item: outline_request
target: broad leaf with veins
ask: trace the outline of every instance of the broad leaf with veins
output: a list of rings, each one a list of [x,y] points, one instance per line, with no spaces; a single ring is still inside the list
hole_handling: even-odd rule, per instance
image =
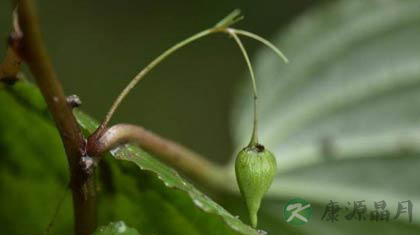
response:
[[[420,220],[420,210],[415,207],[420,204],[419,196],[418,168],[420,164],[420,43],[420,2],[413,0],[406,1],[388,0],[367,0],[347,1],[343,0],[327,3],[305,13],[274,39],[275,44],[284,51],[290,60],[289,65],[284,65],[268,50],[264,49],[259,52],[255,60],[257,82],[259,86],[259,133],[261,142],[274,152],[277,157],[279,171],[268,195],[272,201],[266,203],[261,214],[282,220],[281,205],[290,198],[302,197],[318,208],[308,224],[294,230],[310,234],[324,234],[328,231],[343,234],[348,233],[367,234],[375,231],[382,234],[392,234],[399,229],[399,233],[412,234]],[[349,211],[342,209],[340,222],[333,226],[319,219],[330,199],[353,211],[353,201],[365,200],[368,210],[365,216],[369,219],[371,210],[375,210],[374,201],[386,201],[392,221],[383,223],[351,222],[343,218]],[[247,141],[252,120],[252,103],[249,97],[250,83],[244,82],[235,98],[232,123],[234,140],[238,149]],[[393,221],[399,201],[413,201],[413,222],[409,224],[407,214]],[[271,225],[273,231],[282,231],[283,227]]]

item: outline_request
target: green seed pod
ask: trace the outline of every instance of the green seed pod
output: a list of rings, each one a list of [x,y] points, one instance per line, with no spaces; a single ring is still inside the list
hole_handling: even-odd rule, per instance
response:
[[[262,145],[257,144],[254,146],[249,146],[240,151],[236,159],[235,166],[236,177],[241,193],[245,200],[247,206],[252,227],[257,227],[257,213],[259,209],[261,200],[271,185],[276,172],[277,164],[274,155],[269,151],[265,149]]]

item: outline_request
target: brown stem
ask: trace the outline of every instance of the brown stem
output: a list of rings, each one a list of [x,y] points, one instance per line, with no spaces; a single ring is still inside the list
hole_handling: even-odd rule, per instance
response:
[[[18,74],[20,70],[22,59],[19,53],[21,49],[22,39],[23,35],[19,26],[17,14],[16,9],[13,13],[13,27],[8,40],[8,47],[4,58],[2,64],[0,64],[0,81],[10,84],[15,83],[18,79]]]
[[[18,80],[18,73],[20,70],[21,60],[15,52],[11,47],[8,47],[6,53],[5,57],[3,61],[0,65],[0,81],[1,81],[8,84],[13,84]]]
[[[73,200],[73,204],[75,221],[75,234],[80,235],[87,235],[93,233],[96,227],[96,194],[94,174],[88,174],[83,168],[82,160],[85,154],[85,142],[78,125],[72,113],[71,108],[67,103],[64,93],[55,73],[50,59],[43,43],[33,0],[19,0],[18,5],[19,20],[23,34],[22,57],[29,66],[41,91],[55,122],[62,139],[67,156],[70,172],[70,177]]]
[[[177,143],[167,139],[165,139],[150,131],[138,126],[127,124],[118,124],[104,130],[100,134],[92,135],[88,140],[87,147],[88,155],[92,156],[96,156],[100,155],[104,152],[116,147],[121,144],[132,142],[137,144],[145,150],[152,153],[171,166],[182,171],[182,172],[210,188],[219,191],[226,185],[232,182],[227,182],[226,172],[223,168],[216,165],[209,161],[204,157],[197,153]]]

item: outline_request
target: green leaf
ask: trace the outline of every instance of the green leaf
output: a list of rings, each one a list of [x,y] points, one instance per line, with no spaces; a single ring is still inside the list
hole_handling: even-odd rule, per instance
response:
[[[98,230],[94,232],[93,235],[140,235],[140,233],[138,233],[136,229],[131,228],[127,227],[125,223],[123,221],[119,221],[117,222],[112,222],[108,225],[107,226],[103,226],[97,229]]]
[[[53,234],[72,234],[72,212],[67,165],[60,138],[37,88],[25,82],[18,82],[14,87],[0,87],[0,145],[2,152],[0,159],[0,201],[5,202],[0,205],[0,223],[5,234],[43,234],[53,218],[57,206],[66,192],[67,196],[50,231]],[[100,226],[110,222],[122,220],[143,234],[172,234],[195,235],[217,234],[226,235],[246,234],[257,235],[258,232],[242,222],[181,177],[176,171],[157,160],[151,155],[132,145],[124,145],[112,151],[115,158],[107,155],[98,167],[99,174],[98,211]],[[76,111],[78,119],[87,132],[92,132],[98,123],[80,111]]]
[[[283,65],[271,51],[264,49],[259,52],[255,64],[259,90],[259,134],[261,142],[277,156],[278,173],[268,196],[272,201],[263,206],[262,216],[284,220],[281,206],[289,199],[300,197],[310,202],[317,209],[312,211],[317,214],[308,224],[292,230],[310,234],[343,233],[351,232],[358,234],[371,233],[376,229],[377,233],[392,234],[402,227],[409,229],[403,234],[413,234],[413,227],[420,222],[419,198],[420,188],[417,169],[420,164],[420,108],[420,26],[420,2],[413,0],[404,1],[386,0],[342,1],[329,2],[308,11],[274,39],[275,44],[282,49],[290,60],[289,64]],[[352,210],[353,201],[365,200],[368,209],[366,216],[370,219],[370,211],[374,209],[374,201],[385,200],[391,213],[391,221],[387,223],[350,222],[343,218],[347,211],[341,212],[341,221],[334,226],[319,219],[330,199],[338,202]],[[251,132],[252,100],[250,84],[246,81],[239,87],[232,120],[234,141],[238,150],[247,143]],[[398,203],[410,199],[414,204],[412,224],[408,223],[407,213],[393,222]],[[267,231],[282,231],[285,225],[278,224]]]
[[[56,207],[68,190],[67,188],[69,181],[66,159],[58,133],[50,118],[45,105],[37,89],[27,83],[19,82],[13,87],[0,87],[0,168],[0,221],[2,234],[43,234],[54,215]],[[72,234],[72,216],[71,197],[68,193],[55,221],[58,226],[52,226],[51,231],[57,234]]]
[[[169,233],[176,234],[178,232],[184,234],[213,234],[216,228],[219,234],[258,234],[258,232],[242,222],[193,186],[192,184],[185,180],[174,170],[159,161],[154,157],[134,145],[126,144],[111,151],[111,153],[116,159],[131,162],[138,166],[142,170],[153,174],[136,176],[133,180],[139,180],[142,182],[132,182],[133,178],[132,175],[125,175],[124,172],[118,172],[118,168],[112,171],[121,174],[115,184],[118,184],[119,191],[127,192],[126,194],[131,200],[141,208],[139,212],[130,212],[140,214],[137,216],[144,216],[154,218],[159,221],[153,229],[145,232],[153,232],[165,234]],[[97,128],[98,123],[88,116],[79,110],[75,110],[75,114],[80,124],[87,132],[91,133]],[[133,191],[130,187],[136,184],[144,190],[154,191],[152,195],[146,195],[147,200],[134,199],[140,192]],[[131,221],[135,223],[135,218],[124,218],[125,221]],[[149,223],[156,223],[156,221],[150,220]],[[118,201],[118,197],[113,198]],[[153,206],[149,205],[153,202]]]

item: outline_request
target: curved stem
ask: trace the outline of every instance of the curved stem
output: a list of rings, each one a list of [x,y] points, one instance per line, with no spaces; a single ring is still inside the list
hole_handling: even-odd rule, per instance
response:
[[[106,130],[106,128],[116,110],[122,101],[140,80],[151,70],[161,62],[176,51],[193,42],[210,34],[218,32],[226,33],[232,36],[239,47],[246,61],[251,77],[253,86],[254,106],[254,115],[253,130],[249,146],[255,146],[258,144],[257,127],[257,89],[255,77],[249,57],[242,43],[237,34],[241,34],[255,39],[267,45],[271,48],[282,58],[287,62],[286,57],[273,45],[266,40],[254,34],[244,31],[227,27],[240,19],[238,10],[233,12],[214,27],[204,30],[176,44],[165,51],[150,63],[137,74],[123,90],[114,102],[100,126],[96,130],[88,139],[87,148],[89,156],[96,156],[116,146],[125,142],[134,141],[146,150],[156,153],[165,161],[169,164],[204,183],[209,184],[213,187],[220,188],[221,185],[226,185],[226,169],[217,166],[207,160],[198,154],[174,142],[162,138],[142,128],[133,125],[123,124],[116,125]]]
[[[110,120],[112,116],[122,101],[140,80],[151,70],[166,58],[178,50],[194,41],[206,36],[217,31],[218,30],[214,28],[210,28],[200,32],[176,44],[167,50],[151,62],[135,76],[119,95],[112,105],[100,127],[101,128],[106,127]]]
[[[199,154],[177,143],[167,139],[165,139],[150,131],[149,131],[142,127],[128,124],[117,124],[105,130],[98,139],[89,139],[88,143],[90,152],[87,154],[95,156],[99,155],[120,145],[129,142],[135,143],[148,152],[152,153],[160,159],[176,169],[180,169],[182,172],[201,183],[205,184],[210,188],[219,191],[223,188],[223,185],[227,185],[226,173],[225,168],[214,164]]]
[[[289,61],[287,58],[277,47],[267,40],[253,33],[247,31],[236,29],[230,29],[233,30],[236,34],[245,36],[253,39],[258,41],[262,43],[271,49],[286,63],[290,62]]]
[[[257,35],[247,31],[224,27],[212,27],[214,28],[207,29],[200,32],[176,44],[164,52],[152,61],[135,76],[123,90],[113,103],[111,107],[97,131],[98,134],[108,125],[113,115],[118,107],[122,101],[128,94],[138,83],[144,76],[165,59],[176,51],[193,42],[210,34],[220,32],[227,33],[235,37],[236,42],[239,38],[235,34],[243,35],[254,39],[266,45],[274,51],[278,55],[279,55],[287,64],[288,60],[281,51],[276,48],[275,46],[265,39]],[[256,93],[255,89],[256,89],[255,79],[253,79],[254,93]],[[245,52],[245,54],[248,66],[250,66],[249,59]],[[243,46],[239,39],[239,46],[243,52]],[[234,22],[241,18],[236,17]],[[253,76],[252,68],[251,71],[251,76]],[[225,21],[224,24],[227,24]],[[229,25],[233,23],[228,24]]]
[[[259,143],[258,142],[257,123],[258,123],[257,112],[257,98],[258,100],[256,81],[251,62],[245,48],[242,43],[240,39],[236,34],[234,29],[229,29],[229,27],[226,31],[232,36],[239,47],[244,57],[248,67],[252,81],[253,87],[253,95],[254,112],[253,129],[250,141],[249,146],[254,146]]]

